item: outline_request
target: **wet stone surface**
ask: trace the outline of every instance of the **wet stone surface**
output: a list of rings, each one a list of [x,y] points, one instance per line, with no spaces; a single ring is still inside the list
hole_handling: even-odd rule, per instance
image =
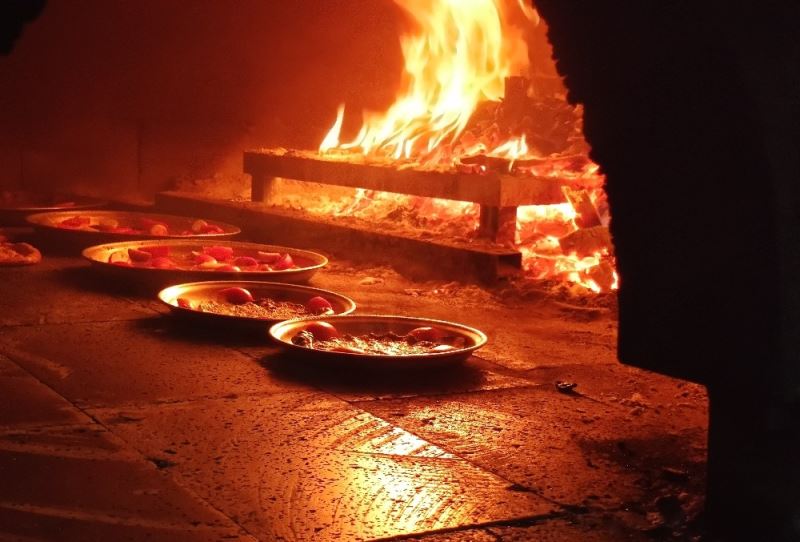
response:
[[[0,495],[0,540],[168,540],[172,541],[251,540],[370,540],[395,538],[433,542],[646,540],[655,532],[682,535],[684,526],[701,508],[704,477],[706,400],[703,388],[620,365],[614,359],[616,328],[609,308],[572,306],[502,290],[441,283],[412,283],[386,268],[363,269],[340,263],[314,278],[313,285],[354,297],[360,313],[389,313],[457,320],[487,331],[491,342],[464,366],[437,372],[394,374],[360,373],[307,365],[286,357],[265,339],[265,330],[245,333],[176,320],[157,301],[96,278],[78,258],[47,256],[40,266],[0,269]],[[665,501],[681,514],[664,517]]]
[[[106,430],[96,427],[74,427],[0,434],[0,525],[0,539],[41,540],[104,540],[129,540],[172,539],[192,541],[219,540],[229,536],[235,539],[248,540],[241,528],[186,491],[140,456],[131,451]]]
[[[263,540],[342,540],[367,539],[489,522],[495,517],[518,518],[545,516],[559,508],[536,495],[509,490],[507,481],[469,463],[416,436],[341,401],[323,395],[301,394],[277,394],[263,397],[251,397],[149,407],[119,412],[113,409],[92,413],[146,455],[167,458],[175,464],[170,469],[190,488]]]
[[[131,321],[14,327],[5,330],[0,342],[6,344],[14,360],[59,392],[82,405],[101,405],[180,400],[208,396],[219,396],[235,393],[268,393],[293,388],[295,384],[276,380],[253,358],[229,346],[213,343],[198,335],[196,340],[169,332],[163,317],[148,317]]]
[[[0,282],[2,286],[2,310],[0,314],[0,326],[53,324],[74,322],[76,317],[82,321],[104,322],[118,320],[128,320],[155,314],[147,301],[128,296],[124,292],[117,292],[112,284],[99,284],[86,262],[79,259],[46,255],[40,264],[24,267],[0,267]],[[122,293],[115,296],[109,293]]]
[[[14,363],[7,357],[0,355],[0,431],[4,428],[37,427],[89,423],[91,420],[66,400]]]
[[[625,406],[597,402],[584,397],[559,393],[554,386],[546,386],[412,399],[363,402],[356,404],[375,415],[440,445],[445,449],[511,481],[522,489],[532,491],[565,506],[607,511],[634,511],[628,519],[646,524],[658,498],[665,495],[681,495],[691,512],[698,513],[700,504],[695,497],[703,491],[705,460],[705,418],[701,413],[634,411]]]

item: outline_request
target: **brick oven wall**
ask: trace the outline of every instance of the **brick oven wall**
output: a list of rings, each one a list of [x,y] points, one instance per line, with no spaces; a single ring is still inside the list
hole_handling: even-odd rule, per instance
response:
[[[232,3],[204,0],[138,0],[134,2],[107,2],[103,0],[50,0],[38,19],[27,26],[10,57],[0,57],[0,188],[70,188],[96,195],[144,199],[182,179],[241,175],[241,151],[247,147],[274,145],[310,146],[320,140],[340,101],[345,100],[356,110],[362,107],[381,108],[391,101],[400,71],[401,56],[397,38],[400,12],[392,3],[363,0],[268,2],[249,0]]]

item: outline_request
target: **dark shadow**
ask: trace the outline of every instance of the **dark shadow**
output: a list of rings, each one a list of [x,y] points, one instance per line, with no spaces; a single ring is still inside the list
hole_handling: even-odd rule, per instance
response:
[[[172,314],[165,314],[160,316],[138,319],[134,322],[136,327],[150,333],[161,333],[171,340],[185,342],[191,344],[208,344],[229,347],[271,347],[272,343],[267,335],[268,324],[260,328],[255,326],[247,328],[220,325],[216,323],[210,323],[201,319],[181,316]]]
[[[436,368],[388,369],[373,365],[357,364],[333,365],[293,353],[278,352],[264,357],[260,362],[277,378],[313,386],[330,393],[367,393],[375,395],[413,395],[467,392],[482,388],[486,381],[485,371],[468,363]]]
[[[156,299],[157,290],[146,286],[126,281],[121,281],[110,275],[99,271],[87,265],[56,270],[58,275],[67,285],[80,289],[116,296]]]

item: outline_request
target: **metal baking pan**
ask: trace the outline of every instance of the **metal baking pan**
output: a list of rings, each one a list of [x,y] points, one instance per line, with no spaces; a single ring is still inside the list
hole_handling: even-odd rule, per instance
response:
[[[191,317],[211,323],[227,326],[242,327],[264,327],[286,319],[284,318],[269,318],[254,316],[246,316],[217,313],[196,308],[199,303],[209,301],[220,301],[220,291],[234,287],[243,288],[250,292],[255,299],[267,298],[277,301],[305,304],[312,298],[317,296],[325,298],[332,305],[333,315],[344,315],[352,313],[356,308],[355,302],[348,297],[331,291],[301,285],[272,282],[250,281],[206,281],[180,284],[168,287],[159,292],[158,298],[177,315]],[[186,300],[192,307],[182,306],[178,304],[179,299]]]
[[[324,316],[293,319],[275,324],[269,330],[270,337],[288,352],[307,362],[337,366],[356,366],[374,369],[430,369],[462,363],[487,342],[487,337],[482,331],[459,323],[433,319],[387,315],[349,315],[345,316]],[[413,329],[421,327],[433,327],[443,331],[448,336],[465,338],[466,347],[444,352],[408,355],[384,355],[326,351],[293,344],[290,339],[304,329],[307,324],[315,321],[324,321],[334,326],[340,334],[363,335],[371,332],[378,333],[393,332],[403,336]]]
[[[151,240],[110,243],[89,247],[83,250],[82,255],[96,268],[115,280],[151,287],[163,288],[169,285],[206,280],[263,280],[296,283],[307,282],[314,274],[328,263],[328,259],[319,253],[287,247],[235,241],[196,238],[190,239]],[[169,247],[171,257],[179,263],[184,261],[188,262],[193,251],[202,252],[203,247],[220,246],[233,248],[236,256],[255,256],[259,251],[266,252],[289,253],[297,267],[292,269],[272,271],[219,271],[204,269],[129,267],[108,263],[112,253],[145,247]]]
[[[191,226],[199,218],[137,212],[115,211],[89,211],[64,211],[33,214],[27,217],[27,222],[35,227],[39,233],[44,234],[48,240],[55,242],[65,242],[82,248],[92,245],[128,240],[155,239],[220,239],[229,238],[240,233],[240,227],[208,219],[203,219],[207,224],[220,227],[222,233],[191,233]],[[102,223],[108,224],[115,222],[121,227],[141,226],[143,224],[161,223],[167,226],[168,234],[153,234],[148,231],[136,231],[127,233],[108,231],[102,231],[88,227],[81,229],[61,227],[63,221],[76,217],[85,217],[94,225]]]
[[[76,211],[88,209],[95,209],[107,205],[108,201],[88,197],[65,194],[40,194],[23,191],[8,191],[0,193],[0,225],[17,226],[26,224],[26,217],[31,214],[37,213],[72,210]]]

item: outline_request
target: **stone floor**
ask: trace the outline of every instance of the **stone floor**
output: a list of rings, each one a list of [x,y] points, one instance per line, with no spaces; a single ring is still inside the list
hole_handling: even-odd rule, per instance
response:
[[[398,313],[454,319],[486,330],[491,342],[462,368],[420,376],[345,374],[300,365],[287,359],[261,335],[209,329],[176,321],[159,303],[120,284],[105,284],[79,257],[47,256],[40,265],[0,270],[0,541],[69,541],[352,540],[407,539],[425,541],[612,541],[692,538],[689,521],[702,507],[705,462],[706,398],[702,387],[620,365],[614,355],[616,323],[609,309],[577,307],[535,296],[524,298],[508,290],[438,283],[411,283],[387,268],[356,268],[340,262],[319,274],[311,283],[352,296],[363,313]],[[578,383],[572,394],[556,390],[556,381]]]

